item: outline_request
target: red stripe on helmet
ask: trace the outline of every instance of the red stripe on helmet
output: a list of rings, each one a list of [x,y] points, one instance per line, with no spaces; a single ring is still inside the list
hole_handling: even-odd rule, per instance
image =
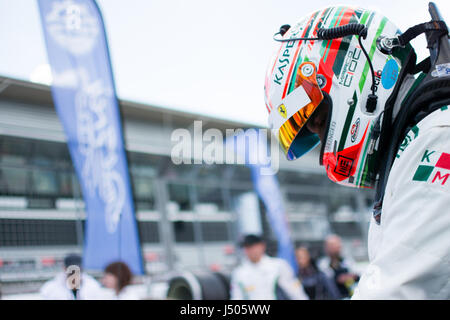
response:
[[[340,46],[342,39],[341,38],[331,40],[331,44],[328,55],[326,61],[324,61],[326,54],[321,58],[319,65],[322,74],[327,78],[326,85],[322,90],[329,93],[331,88],[332,83],[333,71],[333,66]],[[344,14],[338,26],[337,23],[334,27],[345,25],[349,23],[351,18],[355,14],[355,10],[352,8],[348,8],[344,13]]]
[[[364,134],[360,142],[357,144],[342,150],[334,154],[334,152],[328,152],[324,153],[323,158],[323,162],[326,169],[328,177],[335,182],[339,182],[349,178],[355,174],[358,163],[359,158],[366,136],[369,127],[369,123],[366,127]]]
[[[322,13],[317,22],[311,34],[311,37],[317,37],[317,31],[319,27],[319,23],[320,24],[324,21],[323,19],[325,15],[329,10],[330,9],[324,9]],[[311,49],[312,44],[316,41],[312,40],[310,41],[308,41],[308,48]],[[322,25],[321,26],[322,28]]]
[[[321,16],[317,19],[317,22],[314,27],[311,33],[310,34],[311,37],[316,37],[317,35],[317,31],[319,27],[319,25],[322,26],[321,24],[324,20],[323,21],[324,16],[328,13],[330,9],[326,9],[322,11]],[[292,76],[288,83],[288,88],[292,88],[292,82],[295,82],[296,69],[299,63],[298,59],[295,63],[294,71]],[[312,46],[315,41],[314,40],[310,40],[305,43],[306,47],[307,45],[308,50],[312,50]],[[300,51],[301,52],[302,48]]]
[[[288,75],[286,79],[284,90],[282,95],[282,99],[284,99],[286,95],[287,89],[289,85],[290,81],[290,78],[292,74],[293,69],[296,64],[297,59],[300,47],[303,42],[303,40],[298,40],[298,44],[296,50],[293,60],[292,59],[291,64]],[[314,16],[313,14],[309,19],[306,25],[308,25],[311,23]],[[308,30],[307,26],[304,31],[301,36],[301,37],[305,37],[305,35]]]

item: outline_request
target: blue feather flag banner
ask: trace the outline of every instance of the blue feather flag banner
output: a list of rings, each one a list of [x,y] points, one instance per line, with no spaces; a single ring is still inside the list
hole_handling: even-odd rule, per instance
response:
[[[278,256],[288,262],[296,273],[298,270],[298,265],[295,256],[294,246],[291,240],[290,231],[279,185],[272,161],[276,155],[268,156],[267,130],[247,129],[247,130],[227,138],[225,143],[227,152],[233,152],[236,156],[236,162],[246,165],[251,169],[253,184],[256,191],[265,206],[267,214],[267,218],[273,232],[276,237],[278,244]],[[278,148],[272,148],[272,152],[279,149]]]
[[[49,61],[52,71],[52,95],[56,110],[65,132],[70,153],[81,187],[87,216],[83,257],[83,267],[90,270],[102,270],[107,264],[117,261],[125,261],[135,274],[144,274],[142,256],[136,221],[119,109],[103,20],[98,6],[94,0],[38,0],[39,8]]]

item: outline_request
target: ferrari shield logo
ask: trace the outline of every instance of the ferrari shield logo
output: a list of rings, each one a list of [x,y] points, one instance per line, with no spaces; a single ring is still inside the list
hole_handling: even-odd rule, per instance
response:
[[[287,118],[287,114],[285,105],[283,104],[282,104],[278,107],[278,111],[281,116],[286,119]]]

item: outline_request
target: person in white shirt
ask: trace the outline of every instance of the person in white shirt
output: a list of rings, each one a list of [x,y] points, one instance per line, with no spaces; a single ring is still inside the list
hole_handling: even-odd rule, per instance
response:
[[[101,287],[100,283],[87,274],[81,271],[81,257],[76,254],[69,254],[64,260],[64,272],[59,273],[52,279],[43,284],[40,290],[40,295],[42,299],[47,300],[94,300],[103,299],[105,296],[104,291]]]
[[[102,279],[102,282],[104,286],[112,291],[112,299],[119,300],[138,300],[141,298],[129,287],[132,282],[133,275],[131,271],[127,265],[123,262],[115,262],[108,265],[105,269],[105,273]]]
[[[261,236],[254,235],[246,235],[242,244],[246,257],[245,261],[233,271],[231,279],[231,289],[230,296],[231,300],[309,300],[301,284],[295,276],[293,271],[289,264],[282,259],[267,256],[265,243]]]

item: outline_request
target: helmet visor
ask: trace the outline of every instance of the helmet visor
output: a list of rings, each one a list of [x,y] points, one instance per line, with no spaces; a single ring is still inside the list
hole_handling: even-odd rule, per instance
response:
[[[310,62],[304,62],[298,67],[295,82],[295,89],[286,96],[276,110],[272,110],[269,119],[271,126],[275,131],[281,146],[288,160],[293,160],[300,157],[312,149],[320,143],[319,137],[315,134],[309,131],[306,127],[307,122],[324,98],[316,79],[316,69],[314,63]]]

